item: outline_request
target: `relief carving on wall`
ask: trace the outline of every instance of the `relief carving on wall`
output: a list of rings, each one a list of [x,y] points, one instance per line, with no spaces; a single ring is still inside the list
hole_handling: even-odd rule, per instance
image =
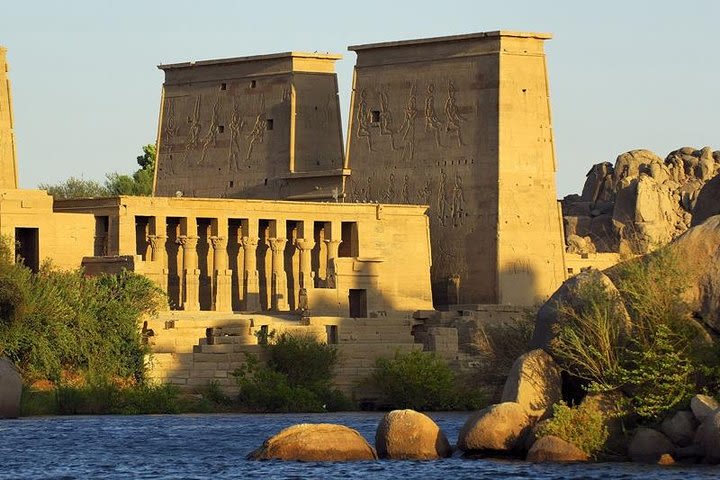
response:
[[[356,118],[357,124],[357,136],[366,140],[369,152],[373,151],[370,127],[371,114],[368,108],[367,101],[367,92],[364,88],[360,93],[360,99],[358,103],[358,109]]]
[[[230,138],[229,143],[229,149],[228,158],[230,171],[240,171],[241,145],[240,146],[242,132],[245,124],[241,114],[239,105],[235,102],[233,105],[233,110],[229,127],[229,134]]]
[[[200,165],[204,163],[209,148],[216,146],[217,138],[219,131],[219,111],[220,107],[219,102],[219,98],[216,98],[212,111],[211,122],[205,135],[202,142],[202,150],[201,157],[198,163]]]
[[[465,120],[459,111],[455,98],[456,90],[452,81],[448,81],[448,97],[445,104],[446,124],[446,130],[449,137],[456,136],[459,147],[465,146],[462,139],[462,131],[461,124]]]

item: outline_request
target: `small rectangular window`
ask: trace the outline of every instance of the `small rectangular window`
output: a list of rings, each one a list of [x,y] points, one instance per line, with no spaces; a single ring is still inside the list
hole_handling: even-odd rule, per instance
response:
[[[225,128],[224,125],[218,125],[217,130],[218,128],[218,133],[223,133]]]
[[[267,119],[266,122],[266,130],[273,130],[274,127],[274,123],[273,119]]]
[[[221,83],[221,88],[219,89],[223,90],[227,90],[227,84],[225,83]]]
[[[380,111],[376,111],[375,110],[371,111],[371,121],[372,123],[376,123],[380,122]]]
[[[230,188],[234,187],[234,181],[230,180],[232,181],[229,181],[229,186]]]
[[[251,83],[251,88],[256,88],[257,83],[256,80],[252,80]]]

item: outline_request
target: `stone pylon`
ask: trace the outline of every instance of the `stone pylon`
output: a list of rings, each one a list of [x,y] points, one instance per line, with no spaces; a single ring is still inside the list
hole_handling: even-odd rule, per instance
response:
[[[15,142],[13,130],[13,121],[10,83],[8,75],[8,65],[6,59],[7,48],[0,46],[0,189],[17,189],[18,185],[17,165],[15,151]]]

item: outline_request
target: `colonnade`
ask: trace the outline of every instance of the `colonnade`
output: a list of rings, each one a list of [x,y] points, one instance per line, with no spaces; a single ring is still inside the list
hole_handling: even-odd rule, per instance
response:
[[[305,295],[314,288],[335,288],[334,261],[340,254],[343,227],[340,221],[328,221],[245,218],[169,217],[156,216],[152,217],[136,217],[135,245],[146,245],[146,251],[138,251],[147,264],[146,271],[170,297],[172,308],[188,311],[210,310],[221,311],[259,311],[264,310],[287,311],[299,309],[300,290],[305,289]]]

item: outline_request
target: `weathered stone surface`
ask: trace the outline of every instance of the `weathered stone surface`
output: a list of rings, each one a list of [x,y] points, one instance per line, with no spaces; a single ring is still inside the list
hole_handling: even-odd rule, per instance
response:
[[[700,446],[703,451],[705,461],[709,463],[720,463],[720,411],[717,411],[705,417],[697,431],[694,439],[694,443]]]
[[[20,406],[22,391],[22,379],[20,373],[14,365],[6,357],[0,358],[0,418],[17,418],[20,413]]]
[[[574,445],[556,436],[544,436],[537,440],[530,449],[527,455],[527,461],[534,462],[583,462],[589,459],[589,455]]]
[[[690,404],[693,415],[701,423],[709,416],[719,409],[720,405],[714,398],[707,395],[697,394],[691,398]]]
[[[590,231],[591,217],[589,216],[564,216],[564,225],[566,237],[567,238],[571,235],[576,235],[580,237],[588,236]]]
[[[582,254],[591,254],[596,253],[597,249],[589,236],[581,237],[577,235],[569,235],[567,238],[567,247],[566,251],[569,253]]]
[[[690,411],[680,411],[675,413],[672,417],[665,419],[660,426],[660,431],[668,437],[674,443],[681,447],[685,447],[691,444],[694,438],[696,425],[694,414]]]
[[[531,348],[541,348],[549,352],[551,342],[554,337],[554,331],[561,320],[559,314],[558,307],[565,305],[577,310],[582,309],[582,304],[574,293],[586,283],[599,281],[604,285],[610,295],[620,295],[610,278],[598,270],[591,269],[568,279],[563,284],[538,311],[533,336],[530,343]],[[630,318],[624,306],[618,302],[616,316],[621,319],[629,332],[630,324]]]
[[[720,175],[717,175],[706,183],[699,192],[696,200],[695,207],[692,212],[692,226],[699,225],[712,216],[720,214]]]
[[[541,349],[536,349],[522,355],[516,359],[505,383],[502,395],[501,402],[515,402],[522,406],[530,416],[541,418],[545,416],[552,405],[562,399],[562,383],[560,369],[551,356]]]
[[[247,458],[261,460],[267,460],[328,461],[374,460],[378,458],[374,450],[362,436],[355,430],[341,425],[329,424],[299,424],[287,428],[266,440],[261,447],[250,454]]]
[[[651,428],[640,427],[636,431],[633,437],[628,448],[628,453],[631,459],[636,462],[653,463],[657,463],[663,454],[674,454],[675,449],[671,441],[663,434]]]
[[[517,448],[530,425],[530,419],[521,405],[513,402],[506,402],[490,406],[474,414],[466,421],[459,434],[457,445],[462,451],[511,451]]]
[[[672,243],[671,247],[675,253],[677,258],[682,259],[683,266],[690,275],[689,286],[684,295],[685,300],[697,318],[707,326],[716,331],[720,331],[720,247],[720,214],[708,219],[703,223],[690,229]]]
[[[447,457],[452,454],[452,449],[445,435],[433,420],[424,414],[411,410],[395,410],[385,414],[377,428],[375,439],[375,445],[377,453],[380,458],[398,459],[434,459]]]

